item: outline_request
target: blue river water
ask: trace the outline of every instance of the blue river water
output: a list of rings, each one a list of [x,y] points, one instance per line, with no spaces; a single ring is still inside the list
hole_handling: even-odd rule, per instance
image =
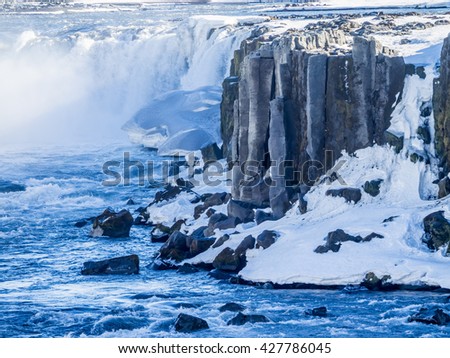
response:
[[[26,184],[26,192],[0,193],[0,337],[170,337],[187,336],[174,332],[172,325],[177,315],[182,312],[205,318],[211,329],[189,335],[198,337],[449,337],[450,328],[407,322],[407,318],[424,306],[436,305],[448,310],[450,306],[448,294],[420,292],[393,292],[387,293],[308,290],[273,290],[229,284],[210,278],[205,271],[187,275],[179,274],[174,271],[154,271],[149,267],[160,245],[150,242],[149,228],[133,227],[129,239],[89,238],[90,227],[76,228],[73,224],[81,219],[100,214],[107,206],[117,210],[126,207],[130,211],[151,201],[155,190],[138,186],[137,181],[131,186],[104,187],[100,184],[105,178],[101,165],[108,160],[121,160],[123,151],[129,151],[133,159],[144,161],[150,158],[157,161],[157,157],[146,149],[118,146],[113,150],[109,146],[87,150],[83,148],[70,149],[64,148],[35,151],[4,151],[0,156],[3,179]],[[84,261],[133,254],[139,254],[142,269],[139,275],[125,276],[82,276],[80,272]],[[227,326],[226,322],[235,315],[230,312],[220,313],[218,308],[229,301],[244,304],[247,313],[264,314],[270,319],[269,323],[247,324],[243,326]],[[304,315],[304,310],[325,305],[330,313],[328,318],[315,318]],[[136,202],[134,206],[125,205],[130,197]]]
[[[102,164],[111,160],[121,160],[124,152],[130,152],[134,160],[161,162],[162,158],[145,149],[126,145],[119,127],[158,92],[179,89],[181,76],[202,80],[198,84],[220,85],[216,79],[226,75],[230,57],[220,56],[219,75],[211,70],[211,78],[205,78],[205,68],[192,72],[196,46],[201,47],[209,30],[190,26],[185,17],[196,15],[257,15],[265,12],[265,5],[231,5],[177,6],[163,5],[144,9],[131,7],[117,12],[89,11],[75,13],[15,12],[0,11],[0,179],[26,185],[26,191],[0,194],[0,337],[340,337],[450,337],[450,328],[408,322],[408,317],[425,305],[450,309],[448,294],[424,292],[398,292],[382,293],[362,291],[290,290],[275,290],[235,285],[210,278],[205,271],[187,275],[178,274],[174,271],[155,271],[149,268],[161,244],[151,243],[149,227],[133,227],[128,239],[91,238],[89,225],[82,228],[73,226],[77,221],[98,215],[106,208],[134,210],[151,202],[156,189],[137,185],[103,186]],[[129,276],[82,276],[80,272],[84,261],[108,258],[130,254],[140,255],[141,274]],[[226,325],[235,313],[219,312],[219,307],[228,302],[238,302],[246,307],[246,313],[264,314],[271,322],[234,326]],[[174,332],[173,322],[181,311],[207,320],[210,329],[186,335]],[[325,319],[305,316],[305,310],[325,305],[330,313]],[[184,49],[174,40],[183,35]],[[235,36],[239,29],[230,27],[229,36]],[[130,197],[136,205],[125,205]]]

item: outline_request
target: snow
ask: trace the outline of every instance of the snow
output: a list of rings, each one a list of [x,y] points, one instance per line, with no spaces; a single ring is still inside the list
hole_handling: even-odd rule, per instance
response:
[[[159,148],[159,155],[172,155],[178,152],[190,152],[200,149],[205,145],[215,142],[220,142],[220,111],[221,91],[220,87],[209,86],[190,91],[177,90],[169,92],[152,100],[146,107],[142,109],[128,122],[122,128],[128,132],[130,140],[134,143],[141,144],[147,147]]]

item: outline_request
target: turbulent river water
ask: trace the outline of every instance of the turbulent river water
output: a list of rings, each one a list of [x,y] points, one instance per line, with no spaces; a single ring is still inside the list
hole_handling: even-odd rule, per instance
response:
[[[243,10],[255,15],[262,7],[221,8],[213,5],[201,7],[156,7],[154,11],[105,12],[0,14],[1,127],[0,178],[25,185],[26,191],[0,194],[0,337],[179,337],[172,327],[176,315],[183,312],[207,319],[210,329],[189,335],[199,337],[440,337],[450,335],[450,327],[439,327],[407,322],[407,318],[425,305],[437,305],[450,309],[448,294],[409,292],[378,293],[361,291],[274,290],[234,285],[208,277],[206,272],[184,275],[171,271],[155,271],[149,268],[160,244],[151,243],[148,228],[132,227],[130,239],[89,238],[89,227],[75,228],[75,222],[99,214],[106,208],[134,210],[149,203],[156,189],[135,185],[107,187],[101,184],[105,177],[102,171],[103,162],[121,159],[124,152],[130,152],[134,160],[162,162],[153,152],[124,144],[118,128],[157,91],[219,84],[227,70],[230,51],[249,30],[231,27],[222,35],[228,40],[218,44],[216,56],[208,50],[214,43],[208,43],[203,52],[216,67],[195,67],[195,61],[200,61],[192,51],[207,40],[205,27],[200,28],[181,19],[188,15],[218,13],[241,14]],[[81,276],[82,262],[125,255],[138,254],[141,260],[141,274],[129,276]],[[228,302],[242,303],[248,313],[264,314],[270,319],[269,323],[248,324],[238,327],[225,324],[235,314],[218,312],[219,307]],[[315,318],[304,315],[304,310],[325,305],[331,314],[326,318]],[[180,25],[183,29],[187,44],[185,49],[179,49]],[[76,138],[87,140],[87,144],[80,145]],[[125,205],[131,197],[137,205]],[[176,58],[175,49],[184,53]],[[41,144],[55,142],[46,148]]]

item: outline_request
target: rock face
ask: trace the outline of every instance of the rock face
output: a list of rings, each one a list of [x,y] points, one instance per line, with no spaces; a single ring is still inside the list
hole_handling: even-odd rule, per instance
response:
[[[433,100],[433,104],[435,123],[435,144],[436,152],[440,157],[442,166],[447,174],[450,170],[450,34],[444,41],[440,62],[440,77],[434,80]]]
[[[106,209],[100,216],[96,217],[93,224],[93,228],[90,234],[92,237],[106,236],[114,238],[124,237],[128,237],[130,232],[131,227],[134,221],[132,215],[126,210],[122,210],[117,213],[108,209]]]
[[[93,261],[85,262],[82,271],[81,270],[82,275],[104,275],[111,274],[109,275],[126,274],[139,274],[139,259],[137,255],[131,255],[129,256],[120,257],[99,261]]]
[[[386,130],[390,124],[390,117],[398,95],[402,92],[405,74],[404,60],[373,40],[355,36],[351,42],[341,30],[317,30],[312,32],[289,32],[273,40],[261,37],[244,41],[236,53],[231,72],[232,77],[225,81],[222,112],[222,137],[225,148],[231,148],[231,157],[233,165],[232,190],[233,199],[260,207],[271,206],[275,220],[284,215],[290,206],[291,194],[287,188],[300,183],[311,184],[335,163],[343,149],[350,153],[375,143],[386,144]],[[344,50],[342,45],[348,45],[352,43],[352,51]],[[230,139],[231,127],[234,131]]]

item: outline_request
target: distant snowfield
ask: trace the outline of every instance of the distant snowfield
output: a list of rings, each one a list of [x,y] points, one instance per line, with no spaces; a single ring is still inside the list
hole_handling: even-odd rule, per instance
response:
[[[421,1],[419,0],[360,0],[356,1],[348,0],[325,0],[318,3],[322,4],[335,7],[350,8],[367,7],[400,6],[431,6],[429,5],[438,6],[450,6],[450,1],[434,0]],[[312,5],[316,5],[314,2]]]

